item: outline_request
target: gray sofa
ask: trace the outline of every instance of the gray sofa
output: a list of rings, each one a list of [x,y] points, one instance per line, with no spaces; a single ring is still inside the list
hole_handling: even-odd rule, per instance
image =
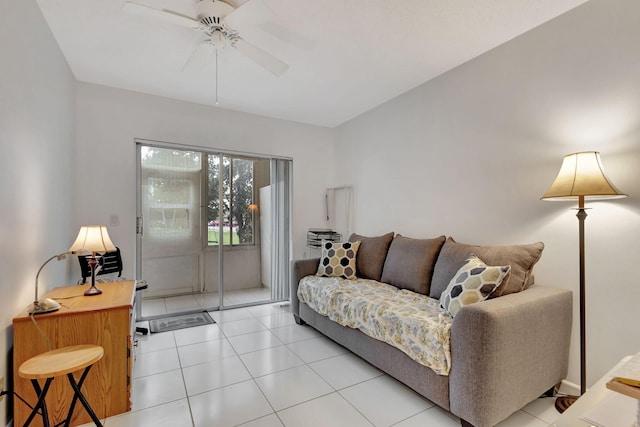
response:
[[[468,255],[475,254],[489,265],[511,265],[511,275],[504,287],[491,299],[463,307],[453,319],[450,332],[451,366],[449,375],[439,375],[393,346],[370,337],[359,330],[343,326],[316,312],[298,298],[297,292],[300,280],[306,276],[316,274],[320,259],[293,260],[291,283],[292,311],[298,324],[307,324],[411,388],[431,401],[460,418],[462,426],[488,427],[493,426],[541,395],[552,392],[567,374],[572,312],[572,295],[570,291],[533,284],[532,268],[542,252],[542,244],[507,246],[476,246],[461,244],[443,236],[435,239],[411,239],[390,233],[379,237],[351,236],[350,241],[360,241],[356,262],[357,276],[384,282],[438,299]]]

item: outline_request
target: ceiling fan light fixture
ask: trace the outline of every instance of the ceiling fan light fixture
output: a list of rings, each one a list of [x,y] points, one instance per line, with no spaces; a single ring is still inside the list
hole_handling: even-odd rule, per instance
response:
[[[217,50],[217,49],[221,49],[229,45],[229,41],[222,32],[218,31],[216,31],[212,33],[211,32],[210,37],[207,41]]]

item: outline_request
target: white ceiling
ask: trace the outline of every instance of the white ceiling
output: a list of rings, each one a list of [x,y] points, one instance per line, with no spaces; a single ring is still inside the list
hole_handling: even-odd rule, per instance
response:
[[[236,9],[227,22],[245,39],[288,64],[290,68],[280,77],[274,76],[232,48],[225,48],[218,55],[218,89],[219,107],[277,118],[331,127],[335,127],[555,17],[585,2],[580,0],[228,0]],[[200,67],[189,67],[183,71],[183,66],[203,37],[200,32],[143,16],[128,14],[120,10],[124,0],[36,0],[77,80],[203,104],[215,105],[215,56]],[[190,14],[197,0],[137,0],[142,3]]]

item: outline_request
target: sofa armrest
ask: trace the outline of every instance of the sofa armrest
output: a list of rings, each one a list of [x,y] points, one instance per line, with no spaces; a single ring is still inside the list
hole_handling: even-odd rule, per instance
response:
[[[299,318],[299,302],[297,294],[297,290],[301,279],[309,275],[313,275],[317,272],[320,258],[310,258],[308,259],[293,260],[291,264],[290,291],[291,305],[292,312],[296,318],[296,322]]]
[[[535,285],[522,292],[507,295],[462,308],[454,319],[451,331],[451,349],[450,396],[451,412],[477,427],[494,425],[562,381],[567,374],[572,315],[572,293],[567,290]]]

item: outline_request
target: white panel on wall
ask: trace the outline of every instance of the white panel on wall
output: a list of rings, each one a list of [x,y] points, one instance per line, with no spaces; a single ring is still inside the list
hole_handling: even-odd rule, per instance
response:
[[[348,239],[352,231],[353,221],[353,187],[346,185],[344,186],[334,187],[327,189],[326,195],[328,216],[328,228],[340,234],[345,242]]]

